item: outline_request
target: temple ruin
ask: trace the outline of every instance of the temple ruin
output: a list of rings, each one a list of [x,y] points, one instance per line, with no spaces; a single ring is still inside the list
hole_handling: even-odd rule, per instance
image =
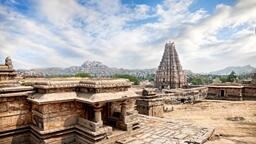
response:
[[[7,144],[96,144],[109,144],[113,143],[124,144],[136,143],[143,140],[149,143],[158,143],[163,140],[168,143],[175,142],[182,143],[186,142],[201,143],[205,142],[212,134],[215,129],[195,126],[188,126],[182,122],[174,122],[170,120],[158,119],[150,116],[157,116],[162,117],[163,113],[163,99],[152,90],[143,90],[143,96],[131,88],[131,83],[125,79],[53,79],[28,79],[20,80],[16,78],[16,73],[13,68],[11,59],[7,57],[5,63],[0,66],[0,143]],[[139,114],[136,109],[136,98],[142,100],[137,102],[137,109],[143,109],[147,116]],[[165,134],[165,137],[159,137],[158,134]],[[152,125],[152,123],[158,123],[158,125]],[[193,131],[193,134],[186,132]],[[146,112],[152,111],[151,114]]]
[[[137,118],[137,112],[135,109],[135,98],[139,96],[133,91],[129,90],[131,83],[127,80],[123,79],[111,80],[100,80],[96,79],[82,80],[67,80],[63,81],[45,80],[39,80],[31,81],[24,86],[19,85],[15,78],[16,73],[12,68],[11,62],[9,58],[6,58],[6,64],[0,67],[1,84],[0,87],[0,112],[1,116],[0,135],[0,143],[37,143],[105,143],[109,142],[108,137],[112,136],[114,129],[119,129],[125,131],[131,131],[139,127],[139,122]]]
[[[165,48],[163,56],[157,71],[156,72],[155,83],[155,87],[159,89],[164,89],[181,88],[185,87],[187,85],[187,81],[186,76],[182,68],[175,46],[174,42],[169,42],[165,44]]]
[[[208,90],[207,99],[211,99],[228,100],[256,100],[256,73],[253,73],[251,77],[253,79],[247,84],[230,83],[228,84],[213,84],[208,86]]]
[[[157,95],[155,89],[143,89],[142,92],[142,97],[141,97],[136,100],[137,108],[138,112],[141,114],[152,116],[161,117],[163,117],[164,111],[164,102],[163,98]]]

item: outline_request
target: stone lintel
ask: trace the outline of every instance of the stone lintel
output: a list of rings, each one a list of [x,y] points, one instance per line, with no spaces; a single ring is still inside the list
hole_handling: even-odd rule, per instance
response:
[[[23,92],[16,92],[8,93],[0,94],[0,98],[3,97],[15,97],[28,96],[34,93],[34,91],[27,91]]]

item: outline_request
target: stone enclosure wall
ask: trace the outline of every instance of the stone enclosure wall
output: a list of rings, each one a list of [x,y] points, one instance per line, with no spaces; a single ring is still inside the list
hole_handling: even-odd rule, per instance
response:
[[[190,103],[192,103],[206,98],[207,97],[207,93],[208,89],[207,87],[194,87],[196,88],[181,89],[175,92],[165,93],[161,94],[161,98],[162,96],[164,100],[164,102],[166,105],[171,104]]]
[[[254,86],[247,86],[249,87],[244,87],[243,94],[243,100],[256,100],[256,87]]]
[[[0,135],[0,143],[25,143],[29,141],[29,133],[27,133],[28,129],[28,126],[31,122],[31,116],[30,107],[31,107],[30,103],[26,100],[26,96],[21,96],[19,97],[8,97],[0,98],[0,122],[1,120],[0,127],[0,132],[2,133],[6,133],[6,135]],[[17,130],[13,133],[16,133],[15,136],[8,136],[8,132],[10,132],[13,130]]]
[[[213,86],[209,86],[208,88],[208,92],[207,99],[212,99],[229,100],[256,100],[256,87],[252,86],[243,86],[237,87],[239,86],[234,87],[230,86],[217,86],[219,87]]]

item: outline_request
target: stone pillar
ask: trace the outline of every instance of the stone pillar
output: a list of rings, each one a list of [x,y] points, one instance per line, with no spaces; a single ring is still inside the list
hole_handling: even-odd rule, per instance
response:
[[[95,117],[94,121],[97,123],[102,123],[101,110],[103,109],[99,108],[94,108],[95,116]]]
[[[127,103],[125,102],[124,101],[121,105],[121,113],[124,118],[126,116],[127,108]]]
[[[240,88],[240,101],[243,101],[243,88],[244,87]]]

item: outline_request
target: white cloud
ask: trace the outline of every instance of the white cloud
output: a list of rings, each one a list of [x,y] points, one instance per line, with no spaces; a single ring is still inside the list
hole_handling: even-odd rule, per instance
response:
[[[79,3],[73,0],[63,2],[62,0],[48,1],[41,0],[34,4],[33,16],[27,16],[13,10],[4,6],[0,6],[0,17],[4,17],[0,24],[0,58],[10,54],[16,62],[14,67],[21,68],[25,68],[53,66],[63,66],[79,65],[86,60],[97,60],[111,66],[130,68],[148,68],[157,67],[161,59],[165,43],[170,40],[174,40],[184,68],[198,72],[215,70],[230,65],[243,65],[256,63],[250,59],[256,56],[256,42],[252,27],[256,26],[256,2],[249,0],[240,0],[233,6],[229,6],[221,4],[217,5],[214,14],[208,13],[206,9],[201,9],[191,12],[189,8],[193,1],[191,0],[167,0],[154,6],[150,6],[145,4],[141,4],[131,7],[122,4],[120,0],[115,0],[110,3],[106,0],[100,1],[87,1]]]

